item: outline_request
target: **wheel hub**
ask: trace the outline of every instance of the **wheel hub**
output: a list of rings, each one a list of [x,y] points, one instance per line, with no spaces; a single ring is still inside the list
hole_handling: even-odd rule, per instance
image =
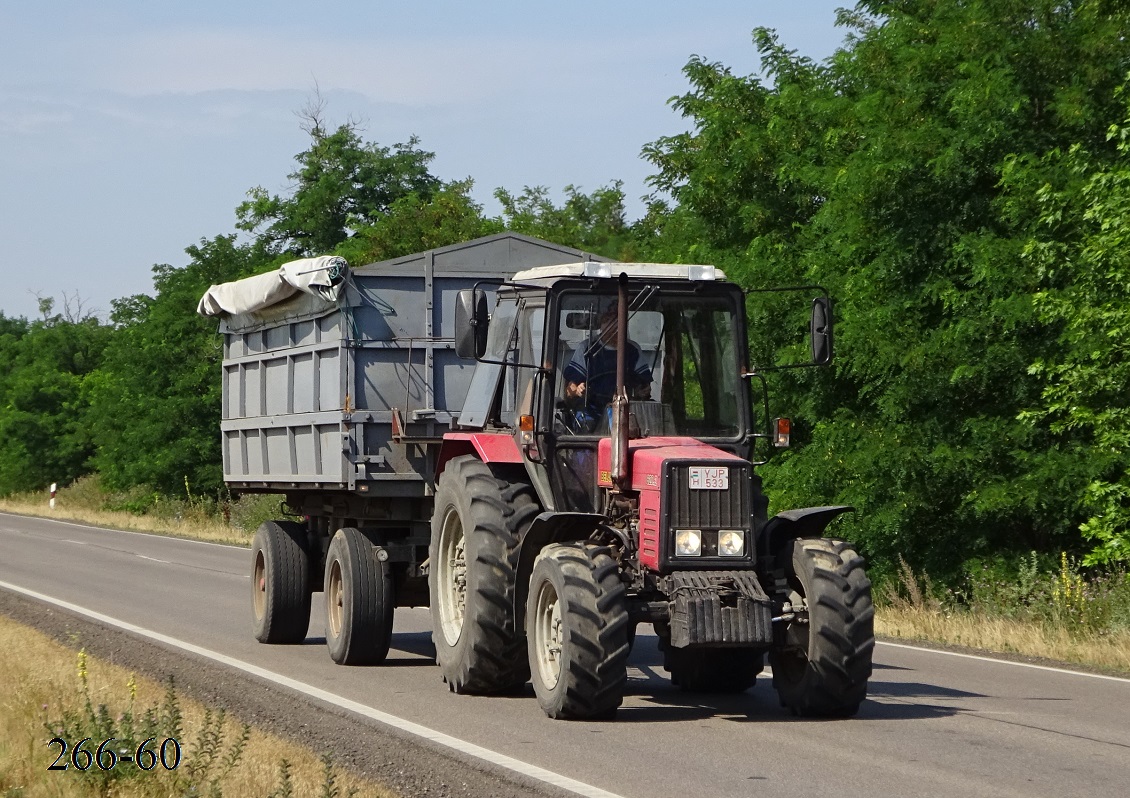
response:
[[[537,664],[540,677],[546,687],[552,689],[559,681],[561,670],[561,654],[563,646],[564,633],[560,602],[555,591],[550,583],[543,583],[539,589],[535,609],[535,644],[537,652]]]
[[[440,630],[449,645],[455,645],[461,634],[465,616],[467,601],[467,565],[465,548],[466,540],[458,514],[453,508],[446,517],[442,528],[438,580],[439,590]]]
[[[342,576],[339,562],[334,562],[331,569],[329,583],[326,590],[327,601],[329,609],[328,616],[330,631],[334,637],[340,636],[343,624],[344,605],[343,598],[344,593]]]
[[[266,601],[265,558],[262,552],[258,552],[256,556],[254,566],[253,583],[256,588],[253,594],[253,608],[256,618],[262,619],[265,613],[266,605]]]

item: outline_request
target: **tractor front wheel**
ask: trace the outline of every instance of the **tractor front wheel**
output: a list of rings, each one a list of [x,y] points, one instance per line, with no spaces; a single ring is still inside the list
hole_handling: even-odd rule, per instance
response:
[[[782,704],[796,715],[818,717],[848,717],[855,714],[866,695],[868,680],[871,674],[874,642],[871,584],[865,572],[863,560],[848,543],[830,539],[798,539],[789,543],[784,553],[790,592],[789,598],[795,616],[777,635],[770,656],[774,685]]]
[[[624,586],[619,577],[617,566],[608,548],[577,543],[549,545],[539,554],[532,571],[526,617],[531,679],[540,706],[550,718],[591,719],[612,717],[622,702],[627,680],[628,636],[629,623]]]

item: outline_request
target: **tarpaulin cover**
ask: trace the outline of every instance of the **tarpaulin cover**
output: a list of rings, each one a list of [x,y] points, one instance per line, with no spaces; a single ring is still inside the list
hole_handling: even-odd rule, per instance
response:
[[[233,315],[251,313],[285,301],[302,292],[336,304],[348,269],[346,261],[338,256],[322,256],[288,262],[277,270],[231,282],[211,286],[201,299],[196,310],[199,314],[207,316]]]

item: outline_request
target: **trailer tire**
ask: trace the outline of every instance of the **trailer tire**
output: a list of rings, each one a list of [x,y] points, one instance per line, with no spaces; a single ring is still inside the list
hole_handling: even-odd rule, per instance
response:
[[[252,552],[252,607],[256,640],[262,643],[279,644],[296,644],[304,641],[309,627],[311,606],[310,565],[305,527],[300,523],[284,521],[266,521],[259,527],[253,539]]]
[[[744,692],[753,686],[764,665],[764,653],[761,649],[741,648],[673,648],[664,640],[664,668],[670,672],[672,683],[687,692],[722,694],[734,694]]]
[[[565,719],[604,719],[612,717],[622,702],[627,680],[628,638],[629,620],[624,586],[610,548],[581,543],[549,545],[538,555],[532,571],[526,617],[531,679],[539,704],[549,717]]]
[[[429,591],[437,661],[450,690],[457,693],[496,693],[517,689],[529,679],[524,633],[516,628],[515,608],[516,572],[521,537],[539,511],[532,487],[519,479],[507,480],[501,471],[468,454],[450,459],[440,477],[436,491],[429,559]]]
[[[866,695],[868,680],[871,674],[874,640],[871,584],[865,572],[863,560],[847,542],[823,538],[792,540],[782,553],[794,605],[801,599],[808,599],[808,624],[791,622],[778,632],[770,657],[774,685],[782,704],[796,715],[814,717],[849,717],[855,714]]]
[[[335,663],[343,665],[371,665],[383,662],[390,648],[394,605],[393,582],[386,563],[377,559],[375,545],[362,530],[350,527],[337,530],[327,550],[324,583],[326,615],[326,642],[331,657]]]

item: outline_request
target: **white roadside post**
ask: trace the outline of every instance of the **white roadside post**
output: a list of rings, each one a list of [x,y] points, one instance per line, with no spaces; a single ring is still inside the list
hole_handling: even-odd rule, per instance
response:
[[[57,483],[52,483],[50,487],[50,497],[49,506],[52,511],[55,507],[55,500],[57,487]]]

